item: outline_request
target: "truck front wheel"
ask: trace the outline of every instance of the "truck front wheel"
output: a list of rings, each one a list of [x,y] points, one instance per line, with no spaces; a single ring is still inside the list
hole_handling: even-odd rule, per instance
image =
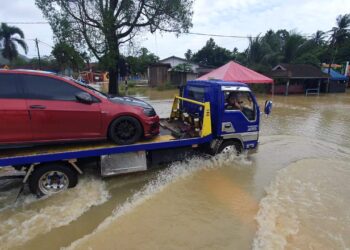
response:
[[[238,156],[242,151],[242,146],[240,142],[236,141],[224,141],[220,146],[217,152],[218,153],[227,153],[235,151]]]
[[[68,188],[72,188],[72,187],[76,186],[78,177],[77,176],[77,172],[73,169],[63,163],[51,163],[49,164],[40,166],[40,165],[35,168],[29,179],[29,188],[32,193],[41,196],[54,194],[62,191]]]

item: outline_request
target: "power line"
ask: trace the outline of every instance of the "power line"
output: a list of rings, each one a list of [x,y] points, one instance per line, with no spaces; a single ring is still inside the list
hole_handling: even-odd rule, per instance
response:
[[[184,32],[183,34],[193,35],[204,36],[218,37],[227,38],[232,38],[243,39],[254,38],[263,37],[261,36],[236,35],[214,34],[206,33],[194,32]],[[31,22],[5,22],[5,23],[13,25],[22,25],[20,24],[28,25],[45,24],[49,24],[49,22],[45,21],[33,21]],[[308,38],[312,37],[312,35],[300,35],[303,37]],[[45,44],[47,45],[52,47],[51,45]],[[178,33],[174,31],[173,33]]]
[[[49,22],[45,21],[34,21],[32,22],[5,22],[3,23],[14,25],[19,25],[23,24],[25,25],[29,24],[27,25],[38,24],[49,24]]]

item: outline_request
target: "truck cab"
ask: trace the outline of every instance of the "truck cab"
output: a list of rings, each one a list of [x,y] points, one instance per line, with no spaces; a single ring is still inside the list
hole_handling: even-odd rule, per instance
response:
[[[193,81],[189,81],[180,91],[181,96],[201,102],[209,102],[211,107],[212,136],[216,139],[228,140],[229,139],[241,144],[240,146],[244,149],[253,149],[257,147],[259,133],[260,111],[258,104],[254,95],[248,86],[244,83],[232,82],[228,82],[216,80],[201,81],[195,80]],[[201,107],[187,102],[182,104],[182,109],[191,114],[202,116],[201,111],[202,113]]]

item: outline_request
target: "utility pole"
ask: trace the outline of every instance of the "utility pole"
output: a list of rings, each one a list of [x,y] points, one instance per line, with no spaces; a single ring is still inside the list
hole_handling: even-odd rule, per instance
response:
[[[35,41],[38,55],[39,69],[41,69],[41,61],[39,48],[38,44],[38,40],[36,37]]]

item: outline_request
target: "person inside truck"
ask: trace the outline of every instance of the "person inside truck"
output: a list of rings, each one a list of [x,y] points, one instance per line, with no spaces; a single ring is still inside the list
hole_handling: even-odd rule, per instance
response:
[[[226,110],[241,110],[242,112],[242,103],[239,97],[239,93],[235,92],[231,92],[228,96],[225,107]]]
[[[225,109],[228,110],[238,110],[242,112],[246,117],[249,120],[254,120],[255,118],[255,112],[254,105],[250,96],[249,93],[241,92],[227,92],[226,94],[227,96],[225,105]]]

